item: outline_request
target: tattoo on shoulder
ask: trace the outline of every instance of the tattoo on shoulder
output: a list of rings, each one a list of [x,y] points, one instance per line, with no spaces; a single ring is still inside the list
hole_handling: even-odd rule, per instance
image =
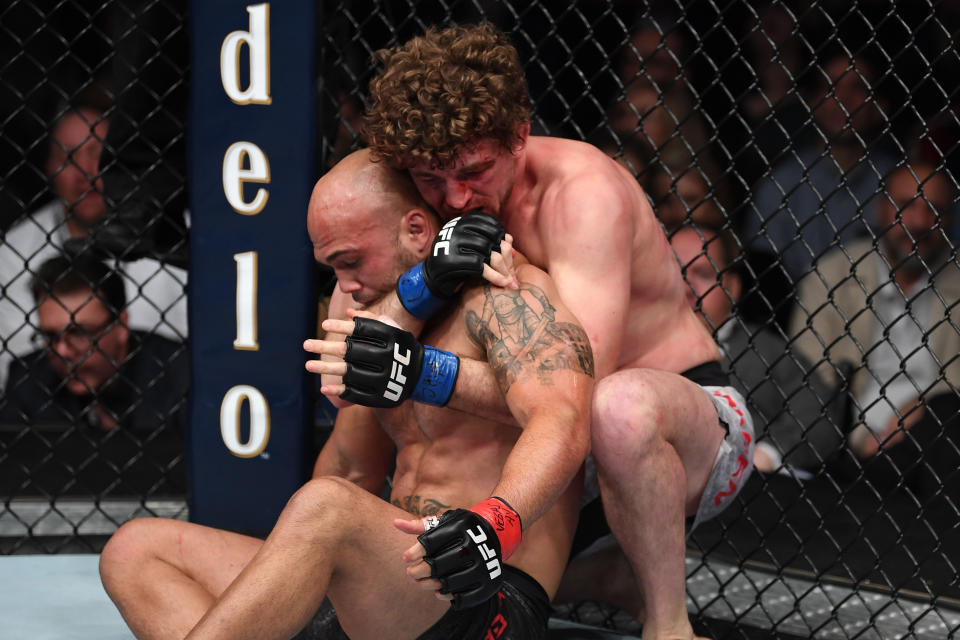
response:
[[[555,309],[542,289],[530,283],[521,282],[519,290],[497,290],[495,294],[488,284],[483,287],[484,296],[482,316],[471,310],[466,315],[467,331],[471,338],[486,350],[488,359],[496,372],[501,388],[506,392],[514,382],[526,375],[536,375],[539,383],[545,386],[553,386],[553,370],[571,370],[594,377],[593,355],[587,334],[575,323],[555,321]]]
[[[409,495],[391,499],[392,504],[416,516],[420,516],[435,515],[449,509],[450,505],[445,504],[438,500],[430,498],[423,498],[419,495]]]

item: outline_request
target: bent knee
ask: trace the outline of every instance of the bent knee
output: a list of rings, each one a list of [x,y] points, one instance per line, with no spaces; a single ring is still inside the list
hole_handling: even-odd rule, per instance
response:
[[[593,451],[598,455],[621,453],[641,454],[650,448],[657,438],[666,413],[664,405],[659,393],[654,372],[642,369],[633,369],[614,373],[598,382],[593,397],[591,430]]]
[[[350,481],[334,476],[323,476],[310,480],[293,494],[284,509],[285,518],[301,521],[311,522],[320,519],[336,518],[342,516],[346,518],[355,506],[360,494],[366,494],[366,492]]]
[[[111,537],[100,554],[99,569],[103,584],[109,588],[109,583],[120,574],[126,571],[137,571],[139,567],[143,567],[146,560],[158,554],[157,542],[159,530],[168,522],[158,518],[138,518],[124,523]]]

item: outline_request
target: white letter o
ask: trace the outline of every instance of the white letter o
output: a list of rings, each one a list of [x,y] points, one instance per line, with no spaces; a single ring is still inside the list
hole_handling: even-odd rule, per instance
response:
[[[259,455],[266,447],[269,439],[270,425],[269,409],[266,400],[260,391],[249,385],[236,385],[229,389],[222,400],[220,414],[220,429],[222,439],[228,450],[237,457],[250,458]],[[245,443],[240,443],[240,412],[245,399],[250,403],[250,426],[249,440]]]

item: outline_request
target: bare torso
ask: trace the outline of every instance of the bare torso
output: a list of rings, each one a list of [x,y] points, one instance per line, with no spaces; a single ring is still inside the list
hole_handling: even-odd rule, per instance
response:
[[[396,505],[416,515],[426,515],[454,508],[468,508],[489,497],[500,478],[500,471],[521,432],[517,426],[495,422],[450,409],[409,402],[396,409],[378,411],[378,417],[384,429],[397,445],[396,466],[390,500]],[[552,596],[566,563],[579,506],[580,488],[574,481],[550,511],[524,531],[521,545],[507,563],[532,575]],[[468,338],[464,327],[466,309],[462,307],[429,327],[421,335],[422,342],[464,356],[485,361],[483,350]]]
[[[554,272],[556,248],[562,245],[578,244],[586,247],[590,244],[589,230],[572,233],[552,220],[552,213],[561,209],[561,188],[572,179],[587,180],[589,184],[615,199],[628,215],[619,217],[617,232],[632,237],[631,254],[621,258],[629,263],[630,293],[622,341],[617,352],[615,369],[652,368],[680,373],[699,364],[720,358],[714,341],[685,300],[686,283],[664,233],[641,187],[628,171],[591,145],[558,138],[530,137],[527,144],[525,165],[507,204],[499,214],[508,231],[514,236],[516,247],[534,264],[554,275],[564,301],[588,329],[590,323],[583,313],[584,301],[579,292],[571,292]],[[611,224],[605,212],[591,212],[593,225]]]

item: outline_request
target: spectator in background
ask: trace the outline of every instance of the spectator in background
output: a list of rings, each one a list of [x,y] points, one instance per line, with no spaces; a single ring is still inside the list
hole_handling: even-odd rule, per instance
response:
[[[689,222],[712,227],[722,227],[725,221],[725,216],[719,204],[715,186],[708,184],[701,173],[692,168],[673,175],[663,168],[655,167],[647,175],[646,190],[653,204],[656,215],[668,231],[673,230]]]
[[[895,166],[896,157],[887,146],[889,138],[880,134],[885,118],[882,100],[876,95],[874,70],[865,57],[852,58],[842,53],[826,57],[821,69],[815,69],[817,89],[810,104],[818,131],[818,141],[785,156],[770,175],[765,176],[754,186],[753,211],[746,213],[745,234],[752,254],[749,259],[753,272],[760,273],[771,267],[784,275],[780,281],[772,279],[760,284],[774,308],[784,301],[784,291],[790,291],[809,270],[814,261],[830,249],[868,234],[870,210],[882,178]],[[789,311],[789,297],[778,318],[782,324]]]
[[[623,94],[608,110],[608,124],[619,139],[633,139],[650,161],[661,165],[678,174],[693,167],[712,182],[718,174],[716,163],[707,150],[710,137],[707,126],[696,107],[697,101],[686,73],[689,48],[682,23],[667,19],[657,22],[643,21],[632,31],[629,43],[619,54],[618,75],[623,87]]]
[[[363,104],[360,98],[344,89],[339,89],[337,93],[338,110],[339,114],[338,123],[332,146],[330,157],[327,166],[331,167],[348,154],[357,146],[362,146],[367,143],[363,132]]]
[[[740,104],[745,123],[751,134],[751,139],[737,161],[738,170],[746,185],[751,186],[772,167],[781,162],[793,147],[804,146],[812,142],[808,126],[811,122],[810,111],[801,98],[797,83],[808,63],[796,19],[789,9],[780,4],[757,8],[758,24],[749,31],[743,50],[753,79],[747,94]]]
[[[188,10],[188,0],[166,0],[162,3],[146,0],[124,0],[105,4],[102,8],[111,27],[113,49],[111,53],[110,78],[114,103],[109,113],[111,122],[100,161],[100,166],[108,212],[87,237],[69,241],[71,253],[92,244],[99,253],[130,262],[147,257],[185,268],[188,262],[186,160],[186,133],[190,56],[189,30],[183,22]]]
[[[618,74],[625,87],[636,84],[652,86],[658,93],[665,94],[676,92],[690,92],[683,66],[687,60],[689,47],[683,29],[683,24],[673,16],[659,19],[642,20],[631,30],[629,44],[619,53]]]
[[[653,158],[659,150],[662,155],[670,155],[666,148],[671,141],[680,142],[675,135],[677,128],[662,104],[658,90],[645,79],[637,79],[624,87],[624,95],[611,106],[607,113],[607,124],[618,139],[630,141],[639,147],[647,157]],[[673,143],[673,148],[682,154],[683,150]]]
[[[960,440],[954,434],[960,403],[956,390],[960,387],[960,305],[960,266],[947,237],[954,195],[951,180],[933,165],[917,163],[897,168],[886,181],[886,193],[876,200],[877,237],[856,240],[826,255],[801,283],[791,325],[797,350],[808,358],[832,386],[843,382],[842,365],[846,361],[854,366],[849,384],[855,410],[848,446],[865,464],[871,482],[897,482],[903,474],[922,495],[929,496],[949,477],[952,491],[956,490]],[[926,464],[917,464],[922,455]]]
[[[708,126],[696,107],[697,99],[688,77],[689,48],[682,22],[667,20],[643,21],[631,32],[629,44],[619,53],[618,76],[624,87],[622,96],[607,110],[607,124],[616,139],[629,142],[646,160],[640,179],[662,224],[669,230],[675,228],[686,220],[707,221],[712,224],[723,224],[726,216],[723,201],[715,186],[721,182],[719,168],[711,152]]]
[[[46,170],[57,198],[46,206],[32,213],[9,230],[0,246],[0,287],[5,293],[0,299],[0,338],[4,348],[0,349],[0,386],[2,386],[10,361],[37,346],[31,340],[36,324],[36,310],[30,291],[30,281],[39,264],[61,252],[67,239],[85,237],[106,212],[102,182],[98,174],[98,165],[108,124],[101,112],[92,108],[80,107],[64,111],[52,129]],[[185,270],[160,263],[153,259],[145,258],[117,266],[126,286],[130,326],[163,335],[175,340],[184,340],[187,334],[186,287],[187,275]]]
[[[724,367],[731,372],[732,382],[744,395],[754,417],[757,440],[754,458],[756,468],[764,472],[791,471],[803,479],[811,477],[843,442],[842,432],[831,420],[831,391],[817,374],[807,375],[810,368],[806,360],[792,353],[785,339],[776,330],[743,321],[734,311],[742,292],[742,283],[736,267],[739,254],[737,242],[728,231],[713,227],[687,225],[671,234],[670,241],[689,287],[688,298],[721,347]]]
[[[911,134],[911,139],[917,140],[916,147],[911,151],[911,155],[928,164],[943,165],[944,172],[956,181],[960,175],[960,119],[960,97],[957,97],[953,105],[941,112],[931,121],[917,123]],[[960,203],[953,203],[952,228],[947,229],[949,238],[955,246],[960,245],[960,217],[957,213]]]
[[[119,275],[92,257],[60,257],[49,259],[39,267],[30,286],[38,315],[38,330],[45,347],[11,362],[5,398],[0,404],[0,419],[4,422],[54,426],[57,432],[79,440],[81,447],[58,447],[53,456],[64,456],[64,465],[76,468],[82,485],[97,492],[119,481],[133,493],[155,489],[162,484],[170,492],[183,493],[183,437],[189,381],[189,359],[184,345],[155,335],[129,329],[123,281]],[[28,462],[32,454],[19,447],[11,456],[14,462]],[[100,442],[97,461],[91,460],[89,441]],[[39,457],[50,456],[49,450],[40,450]]]

